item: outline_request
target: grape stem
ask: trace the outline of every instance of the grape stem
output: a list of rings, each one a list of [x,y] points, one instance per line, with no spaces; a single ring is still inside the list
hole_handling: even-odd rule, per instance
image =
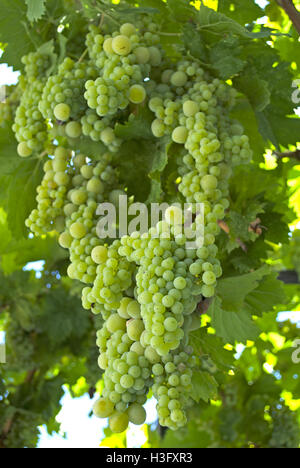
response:
[[[295,159],[298,161],[300,161],[300,148],[299,148],[294,151],[288,152],[282,152],[284,153],[278,152],[274,152],[274,155],[278,158],[282,159],[283,158],[290,158]]]
[[[85,49],[85,50],[81,56],[78,60],[78,63],[81,63],[84,59],[86,56],[88,52],[88,49]]]

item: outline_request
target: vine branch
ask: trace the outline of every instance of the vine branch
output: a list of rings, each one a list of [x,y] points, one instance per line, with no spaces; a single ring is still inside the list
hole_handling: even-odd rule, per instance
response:
[[[298,161],[300,161],[300,148],[294,151],[286,152],[283,153],[279,152],[274,152],[274,155],[278,158],[282,159],[283,158],[288,158],[295,159]]]
[[[289,17],[298,33],[299,33],[300,36],[300,13],[296,8],[292,0],[276,0],[279,6],[284,9],[284,10]]]

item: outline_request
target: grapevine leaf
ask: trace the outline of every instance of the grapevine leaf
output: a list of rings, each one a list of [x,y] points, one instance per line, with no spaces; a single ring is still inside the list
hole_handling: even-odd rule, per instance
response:
[[[239,313],[244,303],[245,297],[251,292],[257,288],[261,279],[268,274],[269,270],[268,266],[265,266],[254,272],[245,275],[222,279],[218,282],[217,291],[218,295],[222,301],[222,309],[228,311],[232,312]]]
[[[0,22],[0,42],[6,45],[0,61],[14,67],[17,70],[22,68],[21,57],[34,50],[37,44],[39,44],[41,40],[35,31],[30,30],[26,22],[26,6],[24,1],[20,0],[0,0],[1,13]]]
[[[1,176],[8,175],[15,170],[16,170],[20,163],[20,158],[17,153],[17,143],[13,132],[10,125],[6,125],[2,128],[0,128],[0,172]]]
[[[246,297],[245,302],[246,310],[255,315],[261,314],[264,312],[272,311],[274,306],[280,304],[286,304],[286,295],[284,290],[283,285],[277,278],[277,274],[272,274],[264,278],[263,278],[258,287],[253,291]]]
[[[215,330],[217,335],[223,339],[224,343],[247,342],[247,340],[252,340],[254,341],[259,337],[260,331],[251,318],[251,315],[243,308],[238,312],[225,310],[222,306],[221,300],[217,296],[213,301],[208,312],[212,319],[211,324]]]
[[[39,20],[44,14],[46,10],[45,4],[46,0],[25,0],[26,3],[28,8],[27,11],[27,16],[29,20],[31,22]]]
[[[271,94],[267,82],[252,74],[250,74],[248,72],[239,77],[234,80],[234,84],[236,88],[247,96],[254,110],[258,112],[262,111],[267,107],[270,102],[270,98]]]
[[[226,80],[241,72],[247,63],[239,57],[242,49],[238,38],[231,35],[218,42],[211,48],[210,53],[210,61],[213,65],[214,70],[216,71],[218,75],[221,79]]]
[[[200,400],[204,400],[207,404],[210,399],[216,398],[217,394],[218,384],[214,377],[207,372],[198,371],[193,373],[192,381],[192,385],[193,389],[192,388],[191,396],[198,404]]]
[[[222,369],[227,370],[232,367],[233,361],[233,357],[230,351],[225,349],[221,339],[217,336],[212,334],[208,334],[206,328],[201,328],[197,331],[189,333],[190,344],[193,348],[196,355],[208,354],[217,366]]]
[[[232,0],[223,0],[218,3],[218,12],[224,14],[229,17],[234,18],[234,20],[243,25],[247,24],[254,21],[258,18],[264,16],[264,10],[252,0],[239,0],[234,3],[234,8],[232,9],[233,4]]]
[[[251,32],[234,20],[223,14],[215,11],[201,4],[200,10],[197,15],[196,18],[201,30],[206,30],[212,33],[221,35],[225,33],[231,33],[242,37],[249,38],[267,37],[271,35],[271,30],[266,30],[262,32],[255,33]]]
[[[27,230],[25,226],[25,221],[36,205],[36,189],[42,178],[42,169],[40,161],[33,160],[21,161],[19,165],[7,176],[0,177],[2,189],[5,187],[5,198],[3,201],[3,189],[1,195],[2,203],[8,214],[7,218],[9,229],[13,232],[16,239],[24,237],[27,235]]]
[[[153,140],[153,134],[151,130],[151,123],[153,120],[153,115],[150,110],[146,108],[138,109],[137,114],[131,114],[128,121],[124,124],[117,123],[115,127],[115,132],[116,136],[120,138],[125,140],[140,139],[149,139]]]
[[[192,56],[202,61],[203,62],[207,62],[207,53],[204,41],[200,32],[196,29],[195,25],[191,24],[192,23],[187,23],[184,27],[183,33],[183,37],[185,45],[190,52]]]

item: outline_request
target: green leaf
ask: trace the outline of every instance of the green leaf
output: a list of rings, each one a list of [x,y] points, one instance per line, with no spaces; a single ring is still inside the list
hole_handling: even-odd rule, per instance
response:
[[[39,20],[44,14],[46,10],[45,4],[46,0],[25,0],[26,3],[28,7],[27,14],[28,19],[32,22],[35,21]]]
[[[192,382],[192,387],[193,387],[192,391],[191,396],[198,404],[200,400],[204,400],[207,404],[210,399],[216,398],[217,394],[218,384],[214,377],[207,372],[198,371],[193,373]]]
[[[41,40],[35,31],[30,29],[27,23],[27,10],[25,2],[21,0],[0,0],[1,15],[0,20],[0,42],[6,44],[5,49],[0,61],[14,67],[17,70],[23,67],[21,60],[22,56],[23,56],[34,50]]]
[[[229,278],[222,279],[218,282],[217,291],[218,296],[222,299],[222,310],[239,313],[244,303],[246,296],[251,292],[257,288],[261,279],[268,274],[269,270],[268,266],[264,266],[252,273],[247,274]]]
[[[201,30],[206,30],[212,33],[222,35],[225,33],[231,33],[243,37],[247,38],[251,38],[266,37],[265,35],[269,36],[272,30],[266,31],[263,33],[253,33],[249,31],[244,27],[234,20],[223,14],[215,11],[201,4],[200,10],[196,17],[196,19],[199,24]]]
[[[203,62],[207,62],[207,52],[204,40],[200,32],[197,30],[195,24],[188,23],[184,26],[183,35],[183,39],[186,47],[190,52],[192,56],[202,61]]]
[[[239,342],[246,343],[248,339],[254,341],[258,338],[260,331],[251,318],[251,315],[243,308],[238,312],[230,311],[223,309],[221,301],[219,298],[215,298],[207,313],[211,316],[211,326],[215,329],[217,336],[221,337],[225,343],[233,344],[236,342],[241,343]]]
[[[1,188],[0,199],[7,213],[8,226],[16,239],[24,237],[27,237],[27,229],[25,226],[25,221],[36,205],[36,189],[41,181],[43,174],[41,160],[30,159],[32,160],[20,161],[18,166],[7,175],[0,177]]]
[[[218,3],[218,12],[230,17],[241,24],[244,25],[248,24],[254,21],[258,18],[264,16],[264,10],[255,3],[254,0],[239,0],[234,2],[231,0],[223,0]]]
[[[10,174],[12,172],[17,169],[21,161],[21,160],[17,153],[17,143],[13,132],[10,125],[4,125],[6,126],[0,129],[0,172],[1,176]],[[3,189],[3,187],[0,187],[0,193]]]
[[[268,85],[266,81],[261,79],[254,74],[248,72],[250,71],[247,68],[247,72],[235,79],[233,83],[236,88],[248,97],[250,103],[255,111],[260,112],[264,110],[269,104],[271,95]]]
[[[247,296],[245,301],[246,309],[252,314],[257,315],[272,311],[274,306],[286,303],[286,296],[282,282],[278,280],[276,274],[272,274],[264,278],[263,278],[258,287]]]
[[[117,137],[124,140],[141,139],[147,139],[154,140],[153,134],[151,130],[151,124],[153,120],[153,115],[151,111],[145,107],[137,108],[137,113],[135,114],[132,113],[129,117],[128,121],[124,124],[117,123],[115,127],[115,133]]]
[[[207,328],[201,328],[197,331],[189,333],[189,344],[193,347],[195,354],[199,356],[204,354],[208,354],[217,366],[222,369],[227,370],[231,368],[233,363],[233,357],[231,352],[225,349],[221,339],[217,336],[212,334],[207,334]]]
[[[246,62],[239,57],[241,54],[242,48],[240,44],[239,39],[231,35],[217,42],[210,50],[210,61],[212,64],[214,69],[217,73],[220,79],[226,80],[241,72],[246,65]]]

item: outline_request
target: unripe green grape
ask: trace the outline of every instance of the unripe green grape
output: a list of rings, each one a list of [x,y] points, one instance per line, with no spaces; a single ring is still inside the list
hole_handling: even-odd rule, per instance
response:
[[[182,209],[176,206],[172,206],[168,208],[167,209],[165,213],[165,219],[167,223],[173,226],[180,225],[182,225],[183,221],[183,214]]]
[[[151,128],[152,132],[155,137],[160,138],[164,136],[165,132],[165,127],[162,121],[158,119],[154,120],[151,126]]]
[[[174,280],[174,285],[176,289],[181,290],[185,289],[187,285],[186,279],[182,277],[179,277]]]
[[[70,232],[71,236],[75,239],[81,239],[85,237],[87,232],[85,227],[82,223],[78,222],[76,222],[72,224],[70,228]]]
[[[115,205],[115,206],[119,206],[119,200],[121,196],[126,196],[126,192],[125,192],[122,190],[117,189],[110,192],[109,197],[110,204],[111,203]]]
[[[141,64],[145,64],[149,62],[150,60],[150,53],[147,47],[138,47],[133,52],[136,57],[138,63]]]
[[[112,39],[112,48],[115,53],[119,55],[124,56],[128,55],[131,52],[132,48],[132,44],[130,40],[127,36],[123,35],[119,35]]]
[[[173,86],[180,87],[184,86],[187,83],[188,79],[187,75],[184,72],[180,71],[176,71],[171,77],[171,83]]]
[[[113,40],[112,38],[108,38],[104,41],[103,46],[103,50],[108,54],[106,55],[110,55],[114,53],[112,46],[112,42]]]
[[[94,248],[91,253],[92,260],[97,264],[102,264],[106,262],[108,257],[108,251],[106,247],[104,246],[98,246]]]
[[[188,137],[188,131],[186,127],[180,126],[176,128],[175,128],[172,134],[172,140],[176,143],[180,144],[184,144],[186,141]]]
[[[125,331],[126,327],[126,320],[122,319],[117,313],[113,314],[112,314],[106,322],[106,325],[107,329],[110,333],[114,333],[118,331],[118,330],[122,330]]]
[[[145,356],[148,361],[153,364],[158,363],[159,363],[161,359],[160,357],[154,348],[150,346],[148,346],[145,350]]]
[[[143,321],[139,319],[134,319],[127,322],[127,333],[129,337],[132,341],[139,341],[141,335],[145,328],[144,325]]]
[[[85,165],[83,166],[82,166],[80,170],[81,174],[85,179],[90,180],[92,178],[94,169],[93,166]]]
[[[133,299],[129,298],[126,297],[121,300],[120,306],[118,310],[118,314],[121,315],[119,316],[125,319],[129,319],[130,317],[130,316],[127,311],[127,308],[130,303],[132,300]]]
[[[129,421],[134,424],[137,425],[141,425],[145,423],[146,419],[146,412],[142,405],[135,403],[129,407],[128,412]]]
[[[113,129],[109,127],[102,131],[100,137],[102,141],[105,145],[109,145],[113,143],[116,139],[115,133]]]
[[[217,188],[218,184],[218,180],[215,176],[211,175],[205,175],[201,180],[201,187],[206,191],[214,190]]]
[[[172,332],[178,329],[178,323],[176,319],[172,317],[168,317],[164,322],[164,326],[165,328],[168,332]]]
[[[206,271],[203,275],[202,277],[203,281],[207,286],[211,286],[211,285],[215,284],[216,280],[216,277],[213,271]]]
[[[115,433],[121,433],[125,431],[128,427],[129,422],[129,418],[127,413],[123,413],[115,412],[109,419],[109,426],[112,432]]]
[[[127,374],[126,374],[122,376],[120,380],[120,384],[121,384],[123,388],[129,389],[129,388],[133,387],[134,383],[134,381],[133,377]]]
[[[133,85],[129,90],[129,100],[134,104],[140,104],[144,102],[146,98],[146,92],[144,87],[140,85]]]
[[[199,110],[199,106],[195,101],[189,100],[185,102],[184,101],[183,107],[184,115],[185,113],[186,117],[192,117],[196,115]]]
[[[70,179],[69,175],[64,172],[59,172],[55,174],[54,179],[55,183],[59,186],[64,186],[68,184]]]
[[[106,353],[101,353],[98,359],[98,363],[99,367],[103,370],[105,370],[109,367],[108,366],[109,361],[107,356]]]
[[[114,410],[114,404],[109,400],[105,398],[101,398],[100,400],[96,401],[96,402],[93,407],[93,411],[95,416],[99,418],[106,418],[112,415]]]
[[[33,151],[28,146],[26,142],[20,142],[18,146],[17,151],[19,155],[20,156],[25,158],[31,156]]]
[[[70,122],[66,125],[65,132],[66,130],[66,135],[71,138],[78,138],[81,136],[82,132],[82,128],[80,123],[75,121],[74,122]]]
[[[71,111],[70,107],[66,104],[62,103],[55,105],[54,112],[55,118],[60,121],[65,121],[69,120]]]
[[[140,305],[137,301],[133,300],[128,304],[127,308],[127,312],[131,318],[137,319],[141,317],[141,309]]]
[[[126,23],[121,26],[120,31],[121,34],[129,37],[135,34],[136,34],[136,29],[134,25],[130,23]]]
[[[70,248],[72,244],[73,240],[72,236],[67,232],[65,232],[61,234],[59,238],[59,243],[61,247],[67,249],[65,248]]]
[[[87,185],[87,191],[95,194],[99,194],[104,192],[104,186],[103,182],[95,177],[90,180],[89,181]]]
[[[55,159],[52,164],[54,172],[64,172],[66,170],[67,166],[67,162],[65,160],[59,159]]]
[[[80,190],[75,190],[72,192],[71,199],[72,203],[79,206],[84,204],[86,202],[87,198],[87,194],[85,190],[79,189]]]
[[[145,350],[141,344],[140,342],[134,342],[129,350],[135,353],[139,356],[143,356],[145,351]]]
[[[152,368],[152,371],[155,376],[158,376],[163,375],[164,371],[164,369],[162,365],[158,363],[156,364],[154,364]]]
[[[162,56],[160,50],[156,47],[151,46],[148,50],[149,50],[150,56],[150,62],[152,66],[157,67],[161,65],[162,60]]]

